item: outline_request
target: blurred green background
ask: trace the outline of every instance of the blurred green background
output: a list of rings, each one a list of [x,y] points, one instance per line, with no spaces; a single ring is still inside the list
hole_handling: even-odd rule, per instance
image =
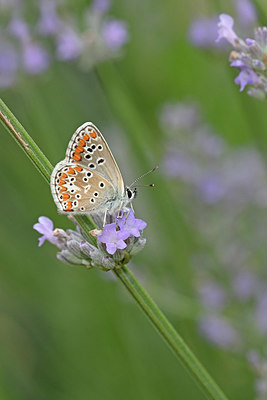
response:
[[[65,216],[58,215],[49,187],[1,125],[0,168],[1,193],[0,346],[1,350],[0,399],[111,399],[203,399],[202,394],[119,282],[112,279],[107,273],[61,264],[56,258],[56,249],[48,243],[38,249],[37,233],[31,228],[41,214],[53,219],[55,227],[73,227]],[[233,82],[235,74],[228,66],[227,55],[214,55],[191,46],[187,40],[187,30],[192,18],[200,13],[231,12],[231,5],[224,2],[172,0],[119,1],[112,4],[112,15],[127,22],[131,39],[123,50],[123,57],[117,61],[104,63],[88,72],[82,71],[76,63],[55,62],[47,72],[37,77],[23,76],[16,85],[2,92],[3,99],[54,165],[63,158],[68,141],[77,127],[86,121],[93,121],[105,136],[118,162],[126,183],[160,162],[167,137],[158,124],[158,112],[164,101],[197,100],[201,105],[204,117],[231,146],[239,146],[246,143],[265,149],[267,123],[266,104],[241,94]],[[138,217],[149,222],[145,232],[148,246],[133,260],[132,267],[138,279],[145,286],[198,357],[229,397],[236,400],[253,399],[253,375],[242,356],[221,350],[209,344],[198,334],[193,317],[179,313],[179,304],[175,304],[176,299],[169,298],[165,283],[170,281],[177,292],[189,299],[193,299],[191,256],[201,246],[193,226],[186,224],[183,214],[183,204],[176,199],[177,208],[173,209],[170,186],[160,172],[147,179],[156,183],[156,189],[140,189],[134,205]],[[70,3],[73,13],[80,12],[86,0]],[[153,282],[148,278],[153,275]]]

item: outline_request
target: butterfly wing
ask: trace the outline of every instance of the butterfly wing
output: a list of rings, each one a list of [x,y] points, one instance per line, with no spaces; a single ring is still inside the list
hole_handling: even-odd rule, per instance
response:
[[[54,200],[60,213],[67,213],[71,212],[78,214],[90,213],[96,211],[100,212],[109,209],[109,203],[116,195],[114,191],[114,188],[110,182],[96,172],[87,167],[73,163],[68,163],[64,160],[57,164],[51,176],[51,189]]]
[[[124,185],[121,173],[106,141],[96,126],[90,122],[86,122],[78,128],[71,138],[66,153],[66,161],[72,163],[76,163],[93,171],[94,169],[101,176],[110,182],[119,193],[122,196],[124,192]]]
[[[104,138],[95,125],[90,122],[86,122],[76,130],[68,145],[65,159],[56,165],[51,176],[51,189],[54,200],[60,212],[63,213],[74,212],[74,214],[106,211],[106,210],[119,207],[124,193],[124,185],[122,177],[116,162]]]

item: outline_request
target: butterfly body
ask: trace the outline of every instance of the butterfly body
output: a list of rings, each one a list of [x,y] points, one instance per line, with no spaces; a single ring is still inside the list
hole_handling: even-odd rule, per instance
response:
[[[121,173],[113,156],[104,138],[95,125],[90,122],[87,122],[78,128],[72,137],[67,148],[65,159],[57,164],[54,169],[51,176],[51,191],[56,204],[60,213],[68,213],[81,214],[99,212],[108,212],[112,213],[123,208],[135,197],[136,190],[125,188]]]

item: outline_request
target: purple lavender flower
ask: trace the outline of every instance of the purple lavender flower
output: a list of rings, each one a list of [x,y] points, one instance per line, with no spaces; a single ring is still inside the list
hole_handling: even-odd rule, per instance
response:
[[[12,85],[15,81],[17,75],[18,65],[18,57],[17,53],[14,48],[10,45],[5,43],[0,43],[0,87],[2,88],[6,88]]]
[[[132,235],[136,237],[140,237],[140,230],[142,230],[147,226],[146,222],[140,219],[136,219],[134,215],[133,210],[130,209],[128,214],[126,213],[121,217],[119,217],[117,223],[120,228],[121,231],[129,233],[128,234],[128,238],[131,234]]]
[[[241,66],[241,70],[238,76],[234,80],[236,84],[240,85],[240,91],[243,91],[246,85],[251,84],[249,85],[253,85],[257,83],[259,79],[258,75],[252,69],[247,67],[246,68],[242,68]],[[231,63],[231,66],[235,66],[234,63]]]
[[[33,74],[33,75],[42,73],[43,72],[49,67],[50,61],[49,55],[48,53],[44,48],[44,47],[36,43],[29,43],[24,46],[23,59],[23,64],[25,69],[29,74]]]
[[[126,231],[116,230],[116,223],[111,223],[113,224],[107,224],[103,229],[102,233],[97,236],[97,240],[101,242],[106,244],[106,249],[108,253],[113,255],[116,251],[118,249],[122,249],[126,248],[127,244],[123,241],[125,240],[129,237],[129,233]]]
[[[39,247],[42,246],[46,239],[47,240],[54,245],[58,246],[58,240],[56,236],[54,234],[54,230],[53,223],[48,217],[42,216],[38,219],[39,222],[33,225],[33,228],[44,236],[42,236],[38,238],[39,242]]]
[[[245,27],[248,27],[256,23],[258,18],[257,13],[257,11],[253,3],[249,0],[236,0],[235,2],[235,6],[238,18],[238,20],[239,24]]]
[[[126,23],[122,21],[118,20],[110,20],[105,22],[103,26],[102,33],[103,39],[108,48],[115,51],[120,49],[129,39],[129,34]]]
[[[22,42],[26,42],[30,40],[30,34],[28,24],[22,19],[18,17],[13,17],[10,22],[8,27],[9,31],[11,34]]]
[[[208,281],[198,287],[199,297],[200,295],[201,300],[205,306],[213,308],[221,309],[225,304],[226,300],[226,294],[220,285],[215,282],[209,281]]]
[[[256,308],[255,319],[256,324],[259,330],[262,334],[266,335],[267,331],[267,311],[266,313],[267,307],[267,291],[263,292],[264,293],[259,292]]]
[[[226,193],[227,189],[225,184],[223,181],[222,177],[218,175],[212,174],[213,175],[204,176],[197,184],[197,188],[201,197],[201,198],[204,202],[208,204],[212,204],[216,203],[222,199]]]
[[[236,347],[240,342],[240,338],[237,332],[233,326],[225,319],[219,316],[210,315],[201,318],[199,322],[199,328],[202,334],[211,342],[222,348],[228,349],[232,349]]]
[[[238,40],[239,40],[238,36],[236,34],[233,29],[234,22],[233,18],[229,15],[225,14],[221,14],[219,17],[218,30],[218,36],[216,40],[217,43],[220,39],[225,39],[235,47],[237,39]]]
[[[110,8],[111,5],[110,0],[94,0],[92,3],[92,8],[93,10],[98,12],[103,13],[107,12]]]
[[[234,279],[232,284],[234,293],[240,301],[245,301],[249,299],[250,299],[257,290],[257,287],[259,287],[259,283],[257,279],[256,275],[248,271],[240,271],[236,276]]]
[[[42,0],[40,6],[40,17],[37,25],[37,29],[40,34],[44,36],[52,35],[56,33],[60,26],[61,21],[60,20],[57,14],[56,5],[54,1],[52,0],[53,1]]]
[[[222,47],[222,43],[216,42],[217,33],[218,15],[210,17],[204,17],[196,18],[191,24],[189,28],[188,35],[189,40],[194,46],[204,48],[218,47]]]
[[[63,30],[60,33],[57,38],[57,58],[63,61],[67,61],[75,59],[80,56],[83,47],[82,40],[78,34],[71,27],[67,26],[65,26]]]

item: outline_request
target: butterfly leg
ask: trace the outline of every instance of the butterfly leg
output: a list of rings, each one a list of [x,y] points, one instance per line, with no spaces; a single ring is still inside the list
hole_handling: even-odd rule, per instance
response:
[[[106,223],[107,209],[105,209],[103,221],[103,229],[105,227]]]

